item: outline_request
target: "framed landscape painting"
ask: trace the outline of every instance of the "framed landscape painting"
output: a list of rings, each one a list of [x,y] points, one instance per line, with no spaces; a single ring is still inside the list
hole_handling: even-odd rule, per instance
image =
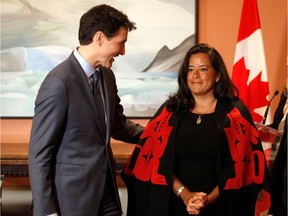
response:
[[[1,0],[1,107],[1,117],[8,118],[28,118],[34,116],[34,102],[39,88],[47,73],[58,64],[67,58],[78,45],[78,30],[79,20],[83,13],[92,7],[99,4],[108,4],[126,13],[131,21],[136,23],[137,29],[129,33],[126,45],[126,54],[117,58],[112,67],[115,74],[118,88],[118,93],[127,116],[133,118],[150,118],[170,94],[176,91],[178,86],[177,81],[178,70],[186,53],[190,47],[196,43],[197,5],[197,0],[111,0],[107,1],[87,0],[49,0],[23,0],[19,1],[7,0]]]

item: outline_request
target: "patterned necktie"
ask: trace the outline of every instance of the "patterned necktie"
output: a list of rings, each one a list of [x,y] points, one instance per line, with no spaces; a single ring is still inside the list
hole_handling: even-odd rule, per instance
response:
[[[92,83],[92,91],[95,96],[96,94],[96,93],[98,86],[100,74],[98,73],[100,73],[99,70],[95,70],[95,71],[91,77]]]
[[[106,120],[106,114],[105,110],[104,103],[103,88],[102,90],[101,83],[100,72],[99,70],[95,70],[95,73],[91,76],[92,84],[92,90],[95,100],[99,112],[100,118],[100,119],[103,125],[103,129],[105,130]]]

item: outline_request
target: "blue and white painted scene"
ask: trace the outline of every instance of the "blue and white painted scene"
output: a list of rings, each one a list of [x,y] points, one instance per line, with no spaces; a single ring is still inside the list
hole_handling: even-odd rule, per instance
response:
[[[137,24],[137,30],[130,32],[126,46],[126,55],[117,57],[112,67],[116,77],[119,94],[127,116],[134,117],[148,117],[153,115],[161,104],[167,99],[169,94],[177,90],[177,73],[183,58],[189,48],[195,44],[196,26],[195,1],[185,0],[123,0],[119,1],[65,0],[61,1],[27,0],[18,1],[6,0],[1,0],[1,103],[1,117],[32,117],[34,113],[34,102],[39,88],[44,78],[51,69],[68,57],[79,44],[77,39],[79,19],[88,9],[98,4],[107,3],[126,13],[130,19]]]

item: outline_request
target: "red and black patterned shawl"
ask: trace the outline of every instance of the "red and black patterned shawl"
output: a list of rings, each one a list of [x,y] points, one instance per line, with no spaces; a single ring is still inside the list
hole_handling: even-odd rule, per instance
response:
[[[268,172],[267,166],[259,134],[254,125],[251,115],[241,101],[226,102],[218,100],[215,112],[218,132],[226,137],[226,141],[218,144],[224,146],[217,156],[217,172],[218,184],[220,192],[219,201],[223,211],[221,215],[245,216],[267,214],[270,206],[270,198]],[[175,137],[179,123],[186,113],[174,113],[168,112],[164,103],[147,125],[144,130],[139,143],[135,147],[134,151],[123,172],[122,177],[127,186],[128,192],[128,203],[127,216],[167,216],[169,209],[168,207],[172,189],[172,180],[174,164],[175,150]]]

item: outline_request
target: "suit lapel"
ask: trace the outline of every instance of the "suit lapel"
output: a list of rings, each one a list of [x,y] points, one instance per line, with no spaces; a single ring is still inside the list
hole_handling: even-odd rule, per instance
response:
[[[106,115],[105,100],[104,91],[105,93],[103,86],[103,80],[102,71],[100,74],[99,80],[99,84],[94,92],[94,96],[96,104],[98,114],[98,118],[100,121],[102,125],[102,130],[105,134],[106,128]]]
[[[106,141],[106,145],[109,142],[110,138],[110,129],[109,131],[110,126],[110,122],[111,116],[109,110],[110,110],[109,95],[108,93],[109,91],[108,87],[109,85],[107,77],[107,73],[105,73],[105,69],[101,68],[102,72],[102,77],[101,75],[103,91],[104,104],[106,116],[106,126],[105,124],[106,130],[105,129],[106,133],[105,135]]]

